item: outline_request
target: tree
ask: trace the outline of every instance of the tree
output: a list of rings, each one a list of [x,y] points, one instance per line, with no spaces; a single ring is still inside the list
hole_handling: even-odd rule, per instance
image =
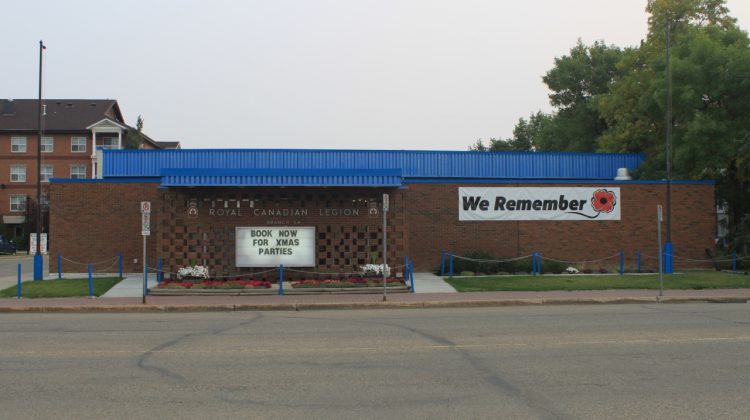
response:
[[[139,115],[137,118],[136,126],[135,130],[128,130],[126,137],[126,148],[131,149],[140,149],[143,143],[143,124],[144,126],[143,118]]]
[[[588,47],[580,41],[571,49],[569,54],[555,59],[555,65],[542,79],[552,92],[549,96],[551,104],[557,108],[546,128],[546,133],[537,139],[537,151],[593,152],[598,148],[597,139],[607,128],[606,120],[601,118],[594,101],[597,95],[607,93],[612,83],[623,71],[617,66],[623,55],[623,51],[618,47],[606,45],[603,41],[598,41]]]
[[[642,175],[651,178],[663,178],[665,174],[665,114],[666,80],[665,35],[667,18],[672,19],[670,38],[673,92],[672,147],[673,177],[687,179],[711,179],[716,181],[718,202],[729,206],[730,230],[735,229],[750,208],[748,200],[750,153],[747,145],[750,138],[750,41],[746,33],[738,28],[727,14],[723,0],[653,0],[648,4],[650,32],[647,40],[637,50],[629,51],[620,64],[629,71],[616,79],[609,93],[598,96],[595,102],[608,127],[598,142],[603,151],[644,153],[647,159],[640,169]]]
[[[489,151],[500,152],[504,151],[511,152],[530,152],[535,150],[536,144],[544,134],[545,128],[549,122],[551,117],[539,111],[535,114],[531,114],[528,120],[520,118],[514,129],[512,138],[504,139],[490,138],[489,145],[485,145],[480,138],[475,144],[469,147],[469,150],[478,151]]]

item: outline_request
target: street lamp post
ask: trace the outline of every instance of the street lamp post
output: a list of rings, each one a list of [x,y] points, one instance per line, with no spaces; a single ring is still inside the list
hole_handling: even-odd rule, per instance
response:
[[[36,252],[34,258],[34,280],[42,280],[43,276],[43,257],[41,254],[41,240],[40,232],[42,227],[41,206],[41,152],[43,131],[42,94],[42,80],[43,58],[43,52],[46,48],[41,40],[39,42],[39,86],[38,95],[38,127],[37,150],[37,189],[36,212]]]
[[[671,183],[672,175],[672,144],[672,84],[670,54],[670,38],[671,26],[670,17],[667,15],[666,22],[666,114],[666,131],[665,147],[666,149],[666,187],[667,191],[666,204],[666,239],[664,251],[665,253],[665,272],[670,274],[673,273],[673,249],[671,235],[671,231],[672,187]]]

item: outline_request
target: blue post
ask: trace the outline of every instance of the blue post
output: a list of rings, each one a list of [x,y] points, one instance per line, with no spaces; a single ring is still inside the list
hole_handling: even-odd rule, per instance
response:
[[[88,264],[88,279],[89,293],[89,297],[93,297],[93,287],[92,272],[92,268],[91,264]]]
[[[641,271],[641,253],[639,249],[637,252],[637,272],[640,273]]]
[[[411,287],[411,292],[415,294],[414,283],[413,266],[410,260],[409,262],[409,275]]]
[[[284,294],[283,291],[283,264],[281,264],[280,267],[279,287],[279,295],[283,295]]]
[[[664,252],[665,256],[664,273],[669,274],[674,274],[673,255],[674,257],[673,247],[671,242],[666,242],[665,245]]]
[[[61,256],[59,252],[57,255],[57,261],[58,275],[58,279],[61,279]]]
[[[737,271],[737,254],[735,250],[732,255],[732,271]]]
[[[160,256],[158,259],[158,260],[157,283],[161,283],[162,278],[163,274],[162,273],[162,259]]]
[[[34,279],[35,281],[42,280],[43,276],[43,256],[39,253],[38,253],[34,255]]]
[[[148,265],[146,264],[144,264],[144,276],[143,289],[143,293],[144,299],[147,294],[148,296],[148,285],[147,287],[148,279]]]
[[[619,274],[622,275],[623,275],[624,258],[624,254],[623,250],[620,250],[619,257]]]
[[[449,269],[450,272],[449,275],[451,279],[453,276],[453,255],[452,253],[450,254]]]
[[[442,251],[441,256],[441,277],[444,277],[445,271],[445,251]]]
[[[119,253],[118,256],[118,263],[119,277],[122,278],[123,276],[123,262],[122,253]]]
[[[542,260],[541,253],[539,250],[537,253],[537,271],[540,276],[542,273]]]
[[[17,298],[20,299],[22,295],[21,275],[22,273],[22,266],[19,262],[18,266],[18,270],[17,289]]]

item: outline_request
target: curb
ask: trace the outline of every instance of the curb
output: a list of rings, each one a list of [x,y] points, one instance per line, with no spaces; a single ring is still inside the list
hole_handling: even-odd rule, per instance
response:
[[[502,307],[509,306],[563,305],[633,304],[676,303],[748,303],[750,299],[743,297],[650,297],[645,298],[631,297],[601,297],[597,298],[572,298],[480,300],[464,301],[373,302],[312,303],[248,304],[195,304],[173,305],[115,305],[57,306],[0,307],[0,313],[154,313],[177,312],[224,312],[247,311],[303,311],[326,310],[407,309],[442,308]]]

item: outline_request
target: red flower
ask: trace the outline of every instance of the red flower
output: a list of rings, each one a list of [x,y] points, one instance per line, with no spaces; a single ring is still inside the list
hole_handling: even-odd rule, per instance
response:
[[[600,189],[595,191],[593,196],[591,200],[593,208],[596,212],[602,212],[609,213],[613,211],[615,207],[616,203],[616,197],[614,193],[605,189]]]

